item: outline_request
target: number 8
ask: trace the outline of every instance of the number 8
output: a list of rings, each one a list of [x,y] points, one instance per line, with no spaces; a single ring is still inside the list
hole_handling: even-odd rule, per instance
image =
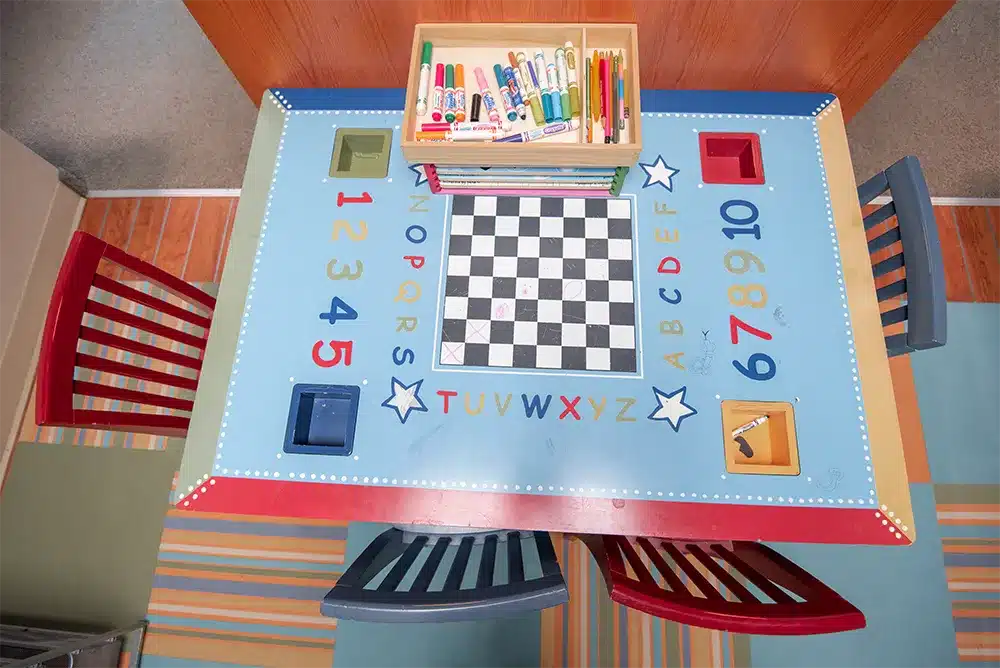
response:
[[[747,284],[745,285],[734,285],[729,288],[728,293],[728,298],[731,304],[735,306],[750,306],[753,308],[763,308],[767,303],[767,292],[763,284]],[[752,299],[751,296],[755,291],[760,293],[760,299]]]

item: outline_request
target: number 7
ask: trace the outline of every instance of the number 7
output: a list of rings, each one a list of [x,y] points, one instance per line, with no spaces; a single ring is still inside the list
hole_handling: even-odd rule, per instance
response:
[[[730,315],[730,325],[731,341],[734,345],[738,343],[738,330],[741,329],[755,336],[764,340],[772,340],[772,335],[762,330],[752,327],[734,315]]]

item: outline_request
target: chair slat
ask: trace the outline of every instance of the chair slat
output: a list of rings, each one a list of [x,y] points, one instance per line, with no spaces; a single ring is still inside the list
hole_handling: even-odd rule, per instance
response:
[[[216,300],[205,292],[159,268],[138,258],[129,255],[117,247],[107,245],[104,251],[104,257],[134,273],[139,274],[149,279],[151,283],[165,290],[182,296],[189,301],[198,305],[210,311],[214,311],[216,304]]]
[[[908,335],[904,333],[895,334],[885,337],[888,356],[892,357],[913,352],[917,349],[910,346],[908,342]]]
[[[888,204],[883,205],[873,212],[863,218],[863,220],[866,231],[896,215],[896,209],[894,203],[890,201]]]
[[[880,195],[889,188],[887,177],[884,171],[880,171],[858,187],[858,192],[860,203],[863,206],[869,203],[876,197]]]
[[[679,549],[669,542],[664,541],[660,544],[663,549],[684,572],[687,576],[695,585],[705,598],[720,601],[725,599],[716,588],[710,584],[707,580],[693,564],[681,553]]]
[[[874,253],[893,244],[901,241],[901,232],[899,226],[894,226],[882,234],[868,241],[868,247],[869,253]]]
[[[521,541],[521,534],[516,531],[507,533],[508,571],[508,578],[510,582],[523,582],[525,578]]]
[[[208,331],[212,319],[192,312],[149,294],[138,290],[100,274],[94,275],[93,286],[99,289],[130,300],[202,328]]]
[[[540,560],[543,576],[550,577],[561,576],[561,569],[550,536],[548,532],[533,532],[536,547]]]
[[[908,305],[904,305],[881,314],[882,325],[887,326],[905,321],[907,319],[908,309]]]
[[[731,592],[742,602],[747,603],[756,603],[760,601],[741,583],[727,571],[714,559],[697,545],[687,545],[689,553],[693,556]]]
[[[878,277],[899,269],[903,268],[904,264],[903,254],[901,253],[873,265],[873,273],[875,277]]]
[[[626,559],[631,566],[638,580],[642,583],[655,586],[656,583],[645,564],[641,560],[628,538],[620,536],[617,541],[619,547],[622,551]]]
[[[193,401],[178,398],[83,381],[74,381],[73,386],[74,394],[104,398],[134,403],[151,405],[165,408],[190,412],[193,408]]]
[[[76,359],[77,366],[97,371],[104,372],[193,391],[197,390],[198,380],[157,371],[133,364],[126,364],[106,358],[97,357],[92,355],[80,353]]]
[[[443,591],[454,591],[460,588],[467,568],[472,549],[475,540],[472,536],[467,536],[462,539],[447,576],[443,587]]]
[[[84,326],[80,328],[80,339],[112,348],[118,349],[198,371],[202,368],[202,361],[198,358],[171,351],[89,327]]]
[[[666,582],[670,590],[679,595],[690,596],[691,594],[680,579],[648,539],[644,537],[638,537],[637,542],[653,563],[657,570]]]
[[[64,426],[80,428],[91,428],[124,431],[135,431],[140,429],[145,433],[168,436],[182,436],[186,435],[190,421],[188,416],[156,415],[118,411],[92,410],[74,410],[72,423]]]
[[[796,603],[795,599],[741,559],[734,553],[722,545],[714,544],[712,550],[758,588],[762,592],[776,603]]]
[[[203,350],[207,344],[207,339],[196,336],[126,312],[98,302],[87,299],[85,312],[110,320],[162,337],[170,339],[189,346]]]
[[[422,550],[428,539],[427,536],[420,535],[415,537],[395,563],[377,589],[382,592],[395,591]]]
[[[410,590],[416,592],[424,592],[428,589],[447,550],[451,542],[451,538],[447,536],[441,536],[437,540],[428,557],[411,586]]]
[[[483,547],[476,585],[477,588],[491,587],[493,583],[498,539],[496,535],[491,534],[486,536],[483,543]]]
[[[906,294],[907,290],[907,284],[905,278],[903,278],[895,282],[877,289],[877,298],[879,302]]]

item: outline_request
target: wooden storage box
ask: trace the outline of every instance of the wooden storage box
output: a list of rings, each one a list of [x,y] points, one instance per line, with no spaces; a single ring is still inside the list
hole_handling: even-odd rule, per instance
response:
[[[403,125],[402,150],[408,162],[418,164],[494,166],[613,167],[627,167],[635,164],[642,147],[637,30],[636,24],[503,24],[451,23],[447,24],[416,24],[412,46]],[[576,131],[528,143],[446,142],[416,142],[415,135],[421,124],[433,122],[429,111],[423,117],[416,114],[422,44],[428,41],[433,45],[430,89],[433,96],[434,74],[437,63],[463,64],[465,70],[467,109],[471,108],[472,94],[479,92],[473,68],[482,67],[495,97],[497,93],[497,84],[492,71],[493,64],[508,65],[508,51],[524,51],[530,59],[534,50],[541,47],[548,62],[554,62],[554,50],[570,40],[575,48],[581,103],[586,82],[585,63],[595,50],[620,52],[624,55],[625,85],[630,114],[618,144],[604,144],[596,125],[593,136],[602,143],[586,144],[586,123],[581,113],[580,126]],[[530,110],[525,121],[518,120],[512,124],[511,133],[536,128]],[[497,103],[503,117],[501,100],[497,97]],[[481,119],[486,120],[485,107]]]

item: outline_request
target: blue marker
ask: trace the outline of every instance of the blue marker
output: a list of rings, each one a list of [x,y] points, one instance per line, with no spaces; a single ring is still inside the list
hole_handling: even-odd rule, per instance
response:
[[[548,93],[547,97],[549,98],[552,112],[552,120],[562,120],[562,114],[561,101],[555,64],[546,64],[543,52],[540,49],[535,51],[535,64],[539,74],[539,77],[543,77],[542,71],[545,71],[545,81],[542,81],[543,87]],[[546,121],[551,121],[547,116]]]
[[[513,103],[521,120],[526,119],[526,111],[524,101],[517,82],[514,69],[511,67],[505,67],[503,71],[509,88],[511,92]]]
[[[533,68],[531,62],[528,63],[529,71],[534,84],[538,91],[541,98],[544,118],[546,123],[550,123],[554,120],[554,116],[551,98],[549,94],[549,88],[545,72],[545,67],[544,58],[539,51],[535,56],[535,62],[539,69]]]
[[[494,65],[494,71],[498,84],[501,99],[502,99],[508,120],[515,121],[518,116],[516,109],[514,105],[510,90],[507,85],[506,80],[502,71],[500,65]]]

